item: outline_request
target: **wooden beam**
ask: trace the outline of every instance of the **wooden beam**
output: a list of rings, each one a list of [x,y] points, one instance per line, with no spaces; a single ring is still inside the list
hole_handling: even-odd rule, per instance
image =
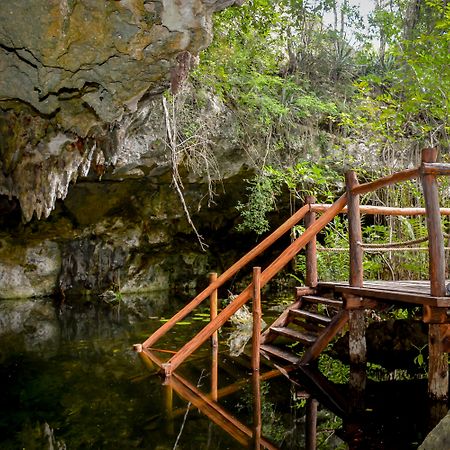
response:
[[[348,204],[347,206],[348,212],[349,236],[350,277],[349,282],[350,286],[363,287],[363,251],[360,244],[362,240],[361,219],[360,214],[359,195],[353,193],[357,186],[359,185],[355,171],[348,171],[346,174],[346,180]]]
[[[358,185],[352,191],[353,194],[357,194],[361,195],[370,192],[372,192],[380,188],[418,177],[419,173],[418,167],[413,169],[409,169],[378,179],[374,181]]]
[[[366,370],[367,354],[365,330],[365,322],[364,309],[355,308],[358,299],[361,305],[361,297],[353,296],[346,302],[348,306],[353,299],[353,309],[349,309],[349,345],[350,375],[349,384],[352,397],[355,401],[350,404],[355,409],[360,409],[363,405],[359,402],[363,397],[362,393],[364,392],[366,383]],[[356,174],[353,170],[346,173],[346,182],[348,198],[349,248],[350,269],[349,278],[349,286],[362,288],[363,284],[363,250],[360,244],[362,241],[362,235],[359,196],[356,192],[359,186]]]
[[[422,174],[428,174],[438,176],[446,175],[450,175],[450,164],[440,163],[431,163],[423,162],[421,168],[421,169]]]
[[[335,290],[336,292],[352,294],[356,296],[368,298],[379,299],[385,302],[393,301],[394,302],[407,303],[419,305],[425,305],[437,307],[450,307],[450,297],[435,297],[425,294],[421,294],[409,292],[402,292],[385,289],[366,287],[362,288],[347,286],[342,286],[336,285]]]
[[[260,352],[261,330],[261,320],[262,316],[261,303],[261,267],[253,267],[253,322],[252,345],[252,370],[258,372],[260,368]]]
[[[317,420],[318,402],[316,399],[309,397],[306,401],[306,410],[305,433],[305,450],[316,450],[317,440],[316,436],[317,428]]]
[[[253,402],[253,448],[256,450],[260,450],[261,446],[262,428],[262,418],[261,395],[260,382],[259,371],[253,371],[252,378]],[[259,355],[259,348],[258,353]]]
[[[428,234],[429,238],[428,242],[429,252],[429,272],[431,288],[431,295],[438,297],[446,295],[445,282],[445,261],[444,242],[439,207],[439,193],[437,181],[435,175],[422,173],[421,177],[423,190],[425,201]],[[426,149],[423,154],[423,162],[432,162],[437,157],[437,151],[431,152],[432,149]]]
[[[429,240],[428,242],[429,250],[429,273],[430,279],[431,295],[436,296],[446,296],[445,277],[445,261],[444,242],[439,209],[439,195],[438,186],[435,174],[429,174],[425,173],[422,165],[421,172],[421,178],[427,213],[427,224]],[[431,398],[445,402],[448,398],[449,381],[448,355],[443,348],[443,341],[444,337],[441,332],[441,325],[432,323],[429,326],[428,340],[429,348],[428,381],[428,391]],[[436,163],[438,148],[428,148],[423,150],[422,155],[422,163]]]
[[[216,288],[210,295],[210,321],[214,320],[217,315],[218,299],[218,292]],[[213,348],[217,348],[218,346],[218,333],[217,331],[212,335],[211,339],[211,343]],[[209,278],[210,284],[214,283],[217,279],[217,273],[213,272],[212,274],[211,272]]]
[[[315,235],[306,246],[306,276],[305,282],[307,286],[312,287],[316,287],[318,280],[317,257],[317,240]],[[306,229],[313,225],[316,219],[316,213],[311,209],[305,216],[304,221]],[[316,200],[314,196],[306,196],[306,203],[310,205],[314,203]]]
[[[449,323],[450,319],[447,314],[448,308],[442,308],[431,307],[427,305],[424,305],[423,310],[423,322],[431,324],[432,323]]]
[[[408,208],[392,207],[388,207],[365,205],[360,205],[360,210],[361,214],[380,215],[407,216],[413,216],[426,215],[426,208]],[[325,204],[319,204],[315,203],[311,205],[311,210],[315,212],[323,212],[327,210],[331,205]],[[450,215],[450,208],[440,208],[440,215]],[[343,208],[342,213],[348,213],[348,207]]]
[[[431,398],[441,401],[446,401],[448,398],[448,391],[449,381],[447,343],[448,337],[446,334],[448,330],[448,324],[429,324],[429,347],[428,370],[428,391]]]

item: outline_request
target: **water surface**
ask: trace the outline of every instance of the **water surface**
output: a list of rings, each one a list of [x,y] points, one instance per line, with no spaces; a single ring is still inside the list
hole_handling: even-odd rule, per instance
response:
[[[166,294],[123,299],[113,306],[86,304],[70,307],[55,307],[50,299],[26,300],[8,300],[0,302],[0,381],[3,393],[0,409],[0,449],[160,449],[192,449],[239,449],[244,447],[183,398],[163,385],[157,371],[132,351],[132,344],[141,342],[180,306],[173,300],[169,308]],[[318,406],[317,435],[318,448],[378,448],[416,448],[430,428],[423,403],[427,385],[421,381],[398,383],[369,383],[364,414],[354,417],[339,417],[328,404]],[[279,448],[296,449],[305,447],[306,406],[308,394],[317,395],[305,386],[293,385],[282,375],[261,384],[263,433]],[[243,424],[251,428],[253,403],[252,388],[248,359],[243,356],[232,358],[225,343],[228,332],[226,328],[220,336],[222,344],[219,357],[219,389],[240,381],[240,388],[220,399],[220,405],[225,408]],[[180,367],[179,374],[207,395],[211,389],[211,349],[206,344],[191,360]],[[193,332],[208,320],[208,310],[200,310],[181,324],[160,345],[167,349],[178,349]],[[348,387],[343,383],[340,389],[344,398],[349,395]],[[301,374],[292,377],[299,382]],[[262,372],[271,370],[263,365]]]

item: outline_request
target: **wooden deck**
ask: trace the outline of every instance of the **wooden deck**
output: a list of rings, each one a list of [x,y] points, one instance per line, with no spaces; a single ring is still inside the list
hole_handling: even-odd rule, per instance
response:
[[[349,286],[349,282],[323,282],[319,283],[318,287],[328,289],[341,294],[349,294],[366,298],[375,299],[384,302],[406,303],[418,305],[437,307],[450,308],[450,296],[440,297],[435,297],[430,294],[430,281],[403,281],[364,281],[363,287],[359,287]],[[447,279],[447,286],[449,282]]]

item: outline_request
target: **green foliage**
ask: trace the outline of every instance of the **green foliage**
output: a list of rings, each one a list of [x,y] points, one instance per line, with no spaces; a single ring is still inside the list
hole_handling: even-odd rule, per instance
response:
[[[326,378],[332,382],[342,384],[348,383],[350,371],[349,366],[344,364],[338,360],[332,358],[328,355],[326,353],[322,353],[319,357],[318,364],[318,369],[323,373]]]
[[[428,344],[423,345],[425,346],[420,347],[420,348],[414,345],[413,345],[416,349],[418,352],[417,356],[414,358],[414,362],[422,372],[427,373],[427,362],[423,353],[424,351],[428,346]]]
[[[240,212],[243,222],[237,226],[237,231],[243,231],[249,229],[254,231],[259,235],[270,229],[269,222],[267,218],[267,214],[273,211],[276,205],[276,197],[280,194],[281,190],[279,184],[276,184],[273,179],[269,177],[260,176],[248,181],[249,185],[247,189],[249,193],[249,201],[245,204],[238,202],[236,209]]]
[[[249,193],[247,203],[238,202],[237,209],[241,214],[243,221],[237,226],[239,231],[251,230],[260,235],[269,229],[268,213],[274,211],[278,200],[283,192],[287,192],[293,198],[303,201],[307,195],[314,195],[320,201],[330,201],[333,197],[333,191],[342,186],[342,176],[340,176],[326,164],[317,164],[306,161],[302,161],[284,170],[268,166],[264,167],[263,173],[248,181],[247,189]]]
[[[348,251],[338,252],[333,251],[329,252],[318,252],[318,272],[320,280],[326,281],[331,280],[347,280],[349,276],[349,255]],[[325,228],[323,242],[322,246],[328,248],[344,248],[348,247],[348,223],[337,215],[330,224]]]
[[[431,1],[426,0],[418,17],[414,17],[415,27],[409,30],[403,2],[397,2],[397,7],[389,11],[379,9],[372,15],[372,24],[390,45],[382,55],[383,59],[378,71],[368,73],[354,84],[359,91],[356,97],[356,115],[352,125],[363,130],[370,129],[379,136],[374,136],[377,141],[380,135],[384,140],[392,141],[401,138],[432,145],[440,141],[444,146],[448,141],[449,127],[450,57],[449,47],[450,39],[450,5],[435,0]]]
[[[240,134],[240,142],[244,148],[257,145],[270,151],[298,149],[306,150],[305,145],[320,148],[325,135],[318,133],[320,128],[330,129],[341,111],[340,100],[328,95],[329,89],[322,89],[316,74],[311,74],[309,70],[317,55],[328,55],[334,38],[325,30],[316,33],[322,37],[317,40],[313,38],[316,23],[320,22],[323,11],[329,9],[324,1],[319,9],[317,4],[309,5],[303,2],[279,0],[274,2],[263,0],[248,0],[241,8],[228,8],[215,16],[214,23],[215,36],[212,45],[203,52],[200,65],[192,74],[193,84],[217,96],[233,111]],[[298,125],[306,126],[299,143],[287,130],[295,128],[295,136],[299,133]],[[303,52],[305,41],[301,33],[311,34],[307,52]],[[329,81],[328,65],[321,68],[324,75],[319,78]],[[299,71],[304,68],[309,72],[306,77]],[[312,89],[312,82],[318,87]],[[301,58],[305,64],[299,64]]]

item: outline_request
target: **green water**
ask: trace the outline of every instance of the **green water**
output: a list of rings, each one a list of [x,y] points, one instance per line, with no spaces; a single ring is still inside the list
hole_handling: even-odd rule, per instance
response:
[[[177,304],[167,307],[168,299],[162,295],[122,300],[119,305],[105,307],[89,305],[55,308],[50,300],[0,301],[0,381],[2,389],[2,400],[0,406],[0,449],[173,449],[177,441],[179,449],[239,449],[244,447],[192,406],[186,414],[188,402],[174,393],[172,405],[172,419],[167,414],[167,389],[154,369],[148,367],[132,349],[132,344],[141,342],[178,308]],[[319,405],[317,433],[318,448],[347,448],[346,440],[354,448],[416,448],[424,437],[428,427],[421,401],[426,388],[423,383],[416,385],[404,399],[395,385],[389,392],[380,387],[368,394],[370,417],[361,425],[355,417],[346,430],[356,430],[350,437],[342,432],[343,420]],[[263,433],[282,449],[302,449],[305,442],[305,403],[285,377],[281,376],[262,384]],[[220,400],[220,404],[245,424],[251,427],[253,402],[249,371],[244,358],[229,358],[225,341],[229,332],[225,329],[219,337],[222,343],[219,361],[219,389],[240,380],[249,381],[240,390]],[[193,360],[182,365],[179,372],[192,384],[208,394],[210,383],[210,347],[206,345],[194,355]],[[200,310],[196,316],[190,317],[160,344],[165,348],[179,348],[207,319],[207,311]],[[371,444],[356,445],[361,439]]]

